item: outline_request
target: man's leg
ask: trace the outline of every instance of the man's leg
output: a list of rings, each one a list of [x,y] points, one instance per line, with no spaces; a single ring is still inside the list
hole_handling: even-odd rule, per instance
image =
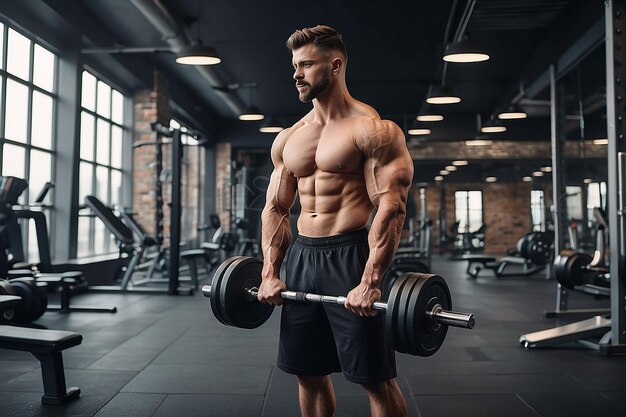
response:
[[[333,415],[335,410],[335,394],[330,376],[298,376],[299,392],[299,398],[301,413],[303,417],[329,417]]]
[[[400,389],[395,379],[391,379],[377,384],[373,384],[363,385],[368,395],[370,403],[372,417],[407,417],[407,405]]]

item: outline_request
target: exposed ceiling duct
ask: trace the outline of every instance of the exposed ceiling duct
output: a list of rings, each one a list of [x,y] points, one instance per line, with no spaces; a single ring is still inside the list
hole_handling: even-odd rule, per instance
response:
[[[173,50],[177,50],[192,43],[187,32],[183,29],[184,25],[175,18],[165,7],[160,0],[130,0],[161,35],[166,42]],[[195,66],[196,70],[205,78],[214,89],[215,94],[220,97],[229,108],[238,116],[244,112],[246,108],[244,103],[237,93],[229,90],[226,81],[222,79],[218,73],[208,66]]]

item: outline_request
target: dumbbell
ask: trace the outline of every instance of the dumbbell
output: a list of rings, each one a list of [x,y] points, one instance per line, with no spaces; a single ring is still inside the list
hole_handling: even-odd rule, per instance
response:
[[[475,324],[474,314],[451,311],[451,298],[449,289],[443,278],[434,274],[406,273],[396,278],[389,292],[387,303],[375,302],[371,308],[385,312],[385,321],[386,335],[397,352],[420,356],[431,356],[442,346],[449,326],[471,329]],[[268,320],[274,310],[274,305],[258,302],[257,295],[261,279],[262,261],[256,258],[241,256],[235,256],[224,261],[215,272],[210,285],[203,286],[202,291],[203,295],[210,298],[212,311],[218,321],[227,326],[249,329],[257,328]],[[280,296],[287,301],[324,303],[342,305],[347,298],[291,291],[283,291]]]
[[[41,286],[32,278],[18,278],[10,280],[0,280],[0,294],[5,295],[15,295],[21,297],[22,301],[18,307],[13,310],[8,310],[3,313],[5,320],[21,323],[29,323],[38,319],[43,315],[47,307],[47,297],[45,284]]]

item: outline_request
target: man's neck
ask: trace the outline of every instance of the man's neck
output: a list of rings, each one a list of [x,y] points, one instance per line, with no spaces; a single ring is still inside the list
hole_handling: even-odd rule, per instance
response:
[[[333,120],[343,118],[349,113],[352,106],[353,100],[344,83],[344,86],[338,85],[330,89],[313,100],[314,120],[320,123],[325,124]]]

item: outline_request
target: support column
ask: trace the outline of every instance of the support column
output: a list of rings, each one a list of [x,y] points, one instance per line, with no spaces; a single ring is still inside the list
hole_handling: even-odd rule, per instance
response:
[[[564,99],[564,93],[557,88],[556,69],[552,64],[549,69],[550,79],[551,107],[551,148],[552,160],[553,200],[554,246],[555,258],[559,255],[564,248],[564,230],[567,223],[566,202],[566,186],[565,173],[566,169],[565,150],[565,140],[563,132],[564,114],[565,110]],[[568,307],[568,293],[566,289],[557,283],[557,294],[555,315],[562,311],[566,311]],[[551,316],[553,313],[546,313],[546,316]]]
[[[606,337],[600,345],[600,352],[604,354],[626,354],[626,283],[624,259],[626,258],[624,241],[626,234],[624,217],[626,200],[624,187],[626,182],[624,167],[626,160],[626,142],[624,138],[626,110],[624,96],[624,89],[626,77],[625,58],[626,39],[624,19],[625,6],[623,0],[606,0],[605,5],[607,108],[608,158],[608,174],[607,193],[608,197],[607,214],[609,226],[611,294],[611,333],[610,342]]]

